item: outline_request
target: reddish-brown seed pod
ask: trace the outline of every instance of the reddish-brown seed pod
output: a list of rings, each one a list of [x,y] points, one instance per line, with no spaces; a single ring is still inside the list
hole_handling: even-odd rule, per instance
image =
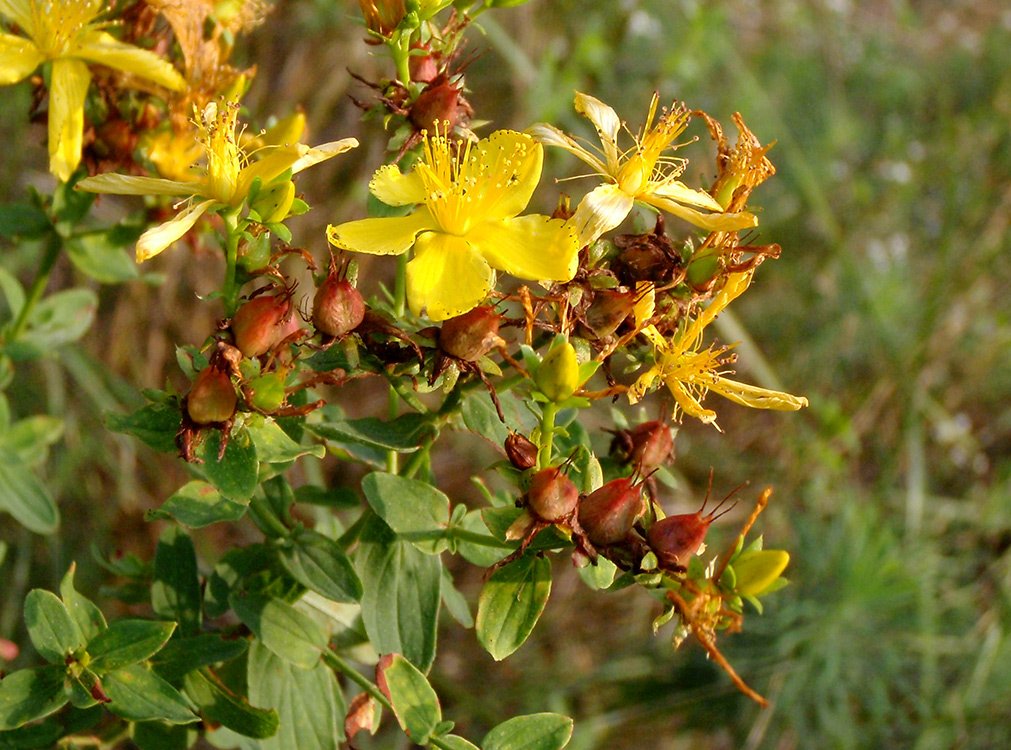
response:
[[[514,467],[522,471],[528,470],[536,465],[538,452],[538,447],[530,440],[520,433],[510,432],[505,442],[504,446],[507,456]]]
[[[533,475],[527,495],[527,506],[531,513],[542,520],[551,523],[556,523],[570,516],[576,508],[579,501],[579,492],[577,487],[559,467],[550,467],[540,471]]]
[[[235,341],[235,345],[246,357],[257,357],[267,352],[283,339],[294,308],[289,294],[283,293],[278,295],[262,295],[249,300],[238,309],[232,319],[231,328]]]
[[[451,132],[460,122],[466,113],[462,100],[462,93],[458,85],[451,83],[446,76],[439,76],[431,81],[419,95],[410,108],[409,119],[418,130],[424,130],[431,134],[437,133],[444,134]]]
[[[340,277],[333,269],[315,293],[312,317],[313,324],[318,331],[332,337],[339,338],[351,332],[361,324],[365,315],[365,302],[359,291],[346,279]]]
[[[201,425],[224,422],[232,418],[235,412],[237,403],[237,395],[228,372],[213,365],[209,365],[200,372],[194,381],[186,401],[187,412],[191,421],[196,424]]]
[[[733,492],[725,498],[707,514],[703,515],[709,492],[699,510],[693,513],[669,516],[654,523],[647,532],[648,543],[657,557],[661,567],[668,568],[684,568],[692,556],[698,552],[702,545],[712,522],[725,513],[731,510],[733,506],[720,513],[720,509]]]
[[[427,45],[416,42],[411,44],[411,54],[408,59],[409,70],[411,81],[421,83],[431,83],[438,75],[438,66],[435,58]]]
[[[621,458],[637,467],[640,474],[647,475],[665,463],[673,453],[674,444],[672,429],[664,422],[655,420],[638,425],[631,429],[618,432],[612,445],[612,451],[618,454]]]
[[[475,308],[462,315],[446,320],[442,325],[439,335],[439,347],[446,353],[464,361],[475,362],[487,354],[495,347],[504,344],[503,340],[498,334],[501,318],[498,312],[493,307],[485,305]]]
[[[579,506],[578,522],[592,543],[601,546],[606,546],[619,543],[627,537],[633,526],[645,511],[640,485],[635,483],[633,479],[625,477],[610,481],[583,499]]]

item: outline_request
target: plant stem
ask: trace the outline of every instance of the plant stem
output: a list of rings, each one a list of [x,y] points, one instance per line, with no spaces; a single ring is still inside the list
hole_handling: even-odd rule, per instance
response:
[[[239,287],[237,281],[237,258],[239,238],[241,233],[238,229],[237,215],[233,213],[222,214],[226,228],[225,248],[226,264],[225,276],[222,288],[222,297],[225,309],[225,316],[230,317],[234,314],[238,306],[238,297]]]
[[[391,53],[397,73],[397,79],[407,87],[410,83],[410,79],[409,58],[411,34],[409,33],[396,33],[387,43]]]
[[[273,537],[283,537],[287,536],[289,532],[288,528],[284,525],[271,508],[267,500],[254,494],[250,501],[249,508],[250,514],[254,521],[266,535]]]
[[[357,670],[351,664],[331,650],[325,650],[322,654],[324,662],[333,669],[339,672],[356,684],[385,707],[392,711],[392,704],[374,683]]]
[[[397,257],[397,263],[395,280],[394,285],[394,311],[396,319],[400,320],[404,317],[406,305],[406,277],[408,258],[408,253],[403,253]]]
[[[553,449],[553,441],[555,425],[555,420],[558,409],[556,403],[550,402],[544,405],[541,418],[537,464],[539,470],[546,468],[550,465]]]
[[[398,394],[393,386],[391,385],[388,392],[388,417],[391,421],[397,417]],[[396,450],[389,450],[387,453],[387,471],[392,474],[398,474],[399,455]]]
[[[513,549],[515,545],[502,542],[492,536],[471,531],[457,527],[453,527],[449,529],[449,534],[456,539],[462,541],[481,546],[490,547],[501,549]]]
[[[35,306],[42,297],[49,280],[53,268],[62,248],[62,238],[58,235],[53,233],[49,235],[44,254],[26,298],[9,332],[8,342],[16,341],[25,328],[31,313]]]

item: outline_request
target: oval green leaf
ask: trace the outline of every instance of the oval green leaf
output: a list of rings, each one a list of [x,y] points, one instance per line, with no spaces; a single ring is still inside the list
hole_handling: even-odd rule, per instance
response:
[[[24,527],[37,534],[51,534],[56,531],[60,520],[59,512],[55,502],[48,490],[26,464],[22,462],[16,453],[7,449],[0,449],[0,510],[8,512]]]
[[[29,636],[37,651],[47,661],[54,664],[64,664],[67,656],[86,647],[86,641],[80,629],[62,601],[52,592],[34,588],[26,597],[24,607],[24,617]]]
[[[331,600],[348,603],[357,602],[362,596],[362,584],[350,560],[339,545],[328,537],[309,529],[299,528],[290,535],[290,546],[280,549],[280,559],[286,570],[298,581],[311,590]]]
[[[102,678],[102,686],[106,694],[112,701],[105,706],[112,712],[121,717],[131,721],[159,720],[174,724],[185,724],[197,721],[198,717],[191,711],[189,703],[181,693],[160,677],[141,665],[136,664],[109,673]]]
[[[448,543],[445,538],[450,516],[450,502],[447,496],[427,483],[386,473],[375,472],[363,478],[362,489],[371,507],[387,524],[396,533],[414,544],[418,549],[430,554],[437,554],[444,550]]]
[[[223,497],[213,485],[199,480],[194,480],[183,486],[165,501],[160,508],[149,511],[146,515],[147,520],[162,518],[173,518],[182,524],[191,528],[198,528],[220,522],[233,522],[239,520],[246,512],[248,505]]]
[[[136,619],[122,619],[113,621],[106,630],[101,633],[88,644],[88,652],[92,659],[89,667],[99,675],[140,662],[156,654],[166,643],[176,628],[176,622],[155,621]]]
[[[280,720],[276,710],[257,708],[251,705],[243,698],[234,694],[209,670],[201,669],[187,674],[184,681],[184,688],[188,697],[196,703],[203,717],[211,722],[223,725],[244,736],[259,739],[271,737],[277,733]]]
[[[41,668],[21,670],[8,675],[0,681],[0,731],[6,731],[15,729],[30,721],[42,718],[60,709],[68,701],[63,689],[64,670],[61,666],[49,666]]]
[[[255,447],[247,430],[241,428],[233,430],[222,458],[217,459],[222,438],[218,430],[208,430],[197,453],[199,458],[203,461],[202,469],[206,477],[226,498],[238,502],[248,501],[257,487],[259,464]]]
[[[482,646],[497,660],[501,660],[513,653],[523,644],[532,631],[546,604],[551,588],[551,566],[548,560],[539,556],[528,554],[499,569],[489,578],[480,594],[476,622],[477,637]]]
[[[540,713],[515,717],[495,726],[485,737],[481,744],[482,750],[559,750],[567,745],[572,736],[573,720],[563,715],[551,713]]]
[[[386,692],[401,728],[416,745],[427,745],[432,733],[442,720],[441,707],[436,693],[423,673],[401,655],[394,654],[388,658],[380,661],[380,681],[385,681]]]
[[[293,665],[307,669],[318,663],[322,652],[327,646],[327,635],[315,620],[281,600],[260,594],[249,594],[242,592],[234,592],[228,599],[236,613],[270,651]]]

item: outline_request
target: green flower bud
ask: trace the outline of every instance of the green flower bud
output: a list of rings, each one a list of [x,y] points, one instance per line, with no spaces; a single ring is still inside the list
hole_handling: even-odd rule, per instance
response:
[[[559,403],[571,397],[579,385],[579,366],[574,348],[567,340],[559,344],[557,342],[548,352],[541,363],[535,375],[535,382],[539,390],[551,401]]]
[[[258,376],[249,381],[246,387],[250,404],[254,408],[261,412],[269,414],[275,412],[283,405],[286,395],[284,377],[280,373],[274,372]]]
[[[783,550],[750,550],[742,553],[734,562],[733,566],[736,577],[736,592],[743,596],[757,596],[763,593],[779,578],[789,561],[789,554]]]

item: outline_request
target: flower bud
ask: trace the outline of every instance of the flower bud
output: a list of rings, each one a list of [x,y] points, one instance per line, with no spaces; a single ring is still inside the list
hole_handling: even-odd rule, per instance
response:
[[[228,372],[214,365],[209,365],[198,374],[186,399],[187,414],[194,424],[204,425],[229,421],[235,413],[237,402],[237,396]]]
[[[439,346],[446,353],[464,361],[475,362],[485,355],[495,347],[505,343],[498,334],[501,318],[492,306],[479,306],[462,315],[446,320],[442,325],[439,335]]]
[[[333,269],[317,290],[314,299],[312,321],[317,330],[326,335],[338,338],[348,334],[360,325],[365,316],[365,303],[359,291],[346,279],[340,277]]]
[[[635,484],[631,478],[618,478],[607,483],[583,499],[579,506],[578,519],[580,525],[592,543],[601,546],[613,545],[625,540],[635,523],[645,511],[640,485]]]
[[[505,449],[507,456],[514,467],[522,471],[528,470],[536,465],[538,452],[538,447],[530,440],[517,432],[510,432],[505,442]]]
[[[249,300],[240,307],[232,318],[231,328],[235,341],[235,345],[246,357],[257,357],[267,352],[283,339],[291,318],[293,309],[289,294],[283,293],[278,295],[265,294]]]
[[[742,553],[733,563],[733,567],[736,578],[735,592],[743,596],[758,596],[768,589],[780,576],[789,562],[789,554],[783,550],[750,550]]]
[[[579,492],[577,487],[559,467],[549,467],[534,474],[526,497],[529,510],[541,520],[551,523],[555,523],[569,517],[576,508],[579,500]]]
[[[368,29],[382,36],[387,37],[394,31],[406,14],[405,0],[359,0],[359,4]]]
[[[534,378],[537,387],[548,399],[556,403],[564,401],[573,395],[579,384],[579,367],[574,347],[567,340],[551,347],[538,368]]]
[[[260,216],[262,223],[267,224],[280,222],[287,218],[293,204],[296,193],[294,183],[290,180],[285,180],[263,187],[257,195],[251,206]]]

